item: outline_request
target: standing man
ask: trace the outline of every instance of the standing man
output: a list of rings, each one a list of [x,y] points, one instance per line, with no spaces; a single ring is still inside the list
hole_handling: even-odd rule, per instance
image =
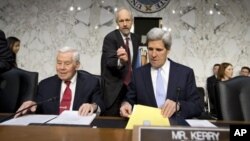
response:
[[[129,89],[123,102],[120,109],[120,115],[124,117],[128,117],[132,113],[132,109],[134,104],[140,104],[160,108],[163,116],[168,118],[177,115],[184,118],[191,118],[200,115],[203,110],[203,105],[200,97],[198,93],[194,76],[194,73],[192,69],[188,67],[174,62],[168,58],[172,42],[171,34],[168,32],[160,28],[152,28],[147,34],[147,43],[148,47],[149,63],[135,70],[133,74],[132,81],[129,85]],[[180,114],[174,114],[178,112]]]
[[[0,31],[0,74],[1,74],[6,71],[12,68],[12,64],[14,63],[14,59],[11,53],[9,48],[7,46],[7,41],[4,33],[1,29]]]
[[[104,101],[106,105],[106,111],[103,115],[114,116],[119,116],[119,108],[122,100],[127,91],[127,86],[130,81],[132,70],[135,66],[138,49],[140,43],[140,39],[134,34],[130,32],[133,22],[133,16],[130,10],[123,8],[119,8],[115,14],[116,22],[119,28],[119,29],[113,31],[106,35],[104,39],[102,51],[101,66],[101,75],[104,81]]]
[[[101,91],[100,87],[99,80],[90,74],[84,73],[77,71],[80,65],[80,55],[78,51],[69,47],[64,47],[59,50],[57,55],[56,62],[56,67],[57,75],[52,76],[43,80],[39,83],[37,95],[35,101],[27,101],[22,104],[18,111],[30,106],[38,102],[45,101],[54,97],[58,99],[39,104],[30,108],[32,112],[36,111],[36,113],[43,114],[59,114],[65,110],[78,110],[80,115],[84,116],[90,114],[94,112],[104,112],[105,108],[104,104],[101,98]],[[28,111],[26,110],[21,113],[24,114]]]
[[[207,78],[207,88],[209,100],[210,112],[211,115],[216,117],[217,114],[216,109],[215,103],[216,101],[216,86],[218,79],[217,81],[217,76],[220,65],[221,64],[214,64],[213,69],[213,75]]]

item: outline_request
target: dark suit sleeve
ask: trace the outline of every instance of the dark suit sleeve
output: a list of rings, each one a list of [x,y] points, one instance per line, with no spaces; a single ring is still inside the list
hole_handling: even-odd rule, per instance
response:
[[[130,84],[129,82],[128,92],[127,92],[123,101],[127,101],[128,102],[133,106],[135,104],[137,104],[136,100],[137,96],[137,92],[135,82],[135,75],[132,75],[132,78]],[[132,73],[135,74],[135,73],[136,72]]]
[[[105,66],[107,66],[109,68],[113,69],[117,69],[117,64],[118,60],[117,53],[116,54],[117,49],[118,49],[116,44],[117,44],[115,40],[109,35],[105,37],[103,44],[103,58],[105,61]]]
[[[96,79],[98,81],[94,81],[96,82],[95,84],[92,92],[91,103],[95,103],[100,107],[101,111],[102,114],[105,110],[105,106],[102,98],[102,95],[99,81],[100,80]]]
[[[14,61],[14,60],[9,48],[7,47],[7,43],[4,32],[0,30],[0,74],[10,69],[11,69],[12,65],[12,64]]]
[[[180,95],[184,94],[184,99],[182,99],[179,101],[181,105],[181,109],[180,113],[182,117],[186,118],[190,118],[199,116],[202,113],[204,105],[203,104],[201,98],[198,93],[195,81],[194,73],[193,70],[190,69],[187,74],[186,80],[185,79],[182,81],[186,81],[186,84],[185,89],[181,91]]]

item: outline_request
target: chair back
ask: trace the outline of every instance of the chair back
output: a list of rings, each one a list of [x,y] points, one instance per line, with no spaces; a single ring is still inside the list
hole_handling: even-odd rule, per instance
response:
[[[250,77],[245,77],[243,78],[244,80],[244,85],[243,83],[244,87],[241,90],[240,97],[240,101],[243,114],[243,116],[245,121],[250,121]]]
[[[219,99],[217,100],[221,103],[217,104],[220,105],[220,110],[222,117],[223,120],[247,120],[247,116],[249,121],[250,113],[249,111],[246,111],[250,109],[250,106],[249,102],[250,88],[250,78],[248,77],[242,76],[238,76],[226,81],[224,81],[218,82],[217,89],[218,97]],[[247,98],[249,99],[245,99],[246,98]],[[247,107],[248,109],[245,108]]]
[[[202,101],[201,101],[203,106],[204,106],[203,110],[206,111],[206,105],[205,107],[206,104],[205,99],[206,99],[205,95],[205,91],[203,87],[197,87],[197,90],[200,97]]]
[[[102,86],[102,79],[100,75],[93,74],[88,72],[84,70],[78,70],[79,73],[85,74],[93,76],[98,79],[100,86],[101,88]]]
[[[16,111],[19,106],[25,101],[34,99],[35,93],[36,95],[38,80],[38,72],[32,72],[17,68],[14,68],[0,75],[0,112],[8,113],[12,113]]]

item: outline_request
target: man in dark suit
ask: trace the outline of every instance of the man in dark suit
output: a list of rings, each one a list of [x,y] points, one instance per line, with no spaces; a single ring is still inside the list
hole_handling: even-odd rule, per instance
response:
[[[39,83],[37,95],[35,101],[27,101],[22,104],[18,111],[23,109],[37,102],[45,101],[53,97],[57,97],[58,99],[43,103],[36,106],[30,107],[32,112],[36,111],[36,113],[45,114],[58,114],[64,110],[78,110],[80,115],[84,116],[90,114],[97,111],[102,113],[105,109],[104,103],[101,98],[101,91],[100,87],[99,80],[90,74],[78,72],[77,71],[80,65],[80,60],[79,62],[80,57],[79,52],[69,47],[64,47],[58,51],[56,66],[57,75],[48,78],[43,80]],[[26,110],[21,114],[24,114],[28,111]],[[65,99],[68,104],[65,105]],[[66,98],[66,92],[68,96]]]
[[[214,64],[213,69],[213,75],[207,78],[207,89],[209,100],[210,111],[211,115],[217,117],[216,103],[216,85],[218,80],[217,79],[217,75],[220,65],[221,64]]]
[[[133,18],[132,14],[129,10],[124,8],[120,8],[116,13],[116,22],[119,28],[118,30],[115,30],[106,35],[104,39],[102,52],[101,63],[101,75],[104,81],[104,101],[106,105],[106,111],[103,115],[114,116],[119,116],[119,111],[120,105],[124,95],[127,91],[127,86],[130,81],[132,70],[135,66],[138,49],[140,43],[140,39],[134,34],[130,32],[131,27],[133,23]]]
[[[150,63],[137,69],[134,71],[132,80],[129,85],[129,89],[123,102],[120,109],[120,113],[122,117],[127,117],[131,114],[132,110],[132,106],[135,104],[140,104],[160,108],[161,112],[164,117],[171,117],[175,115],[185,118],[191,118],[200,115],[203,110],[203,105],[197,90],[193,70],[188,67],[174,62],[167,57],[170,51],[172,41],[170,33],[159,28],[152,28],[147,34],[147,39],[148,51],[149,59]]]
[[[0,31],[0,74],[12,68],[12,65],[11,65],[14,61],[14,60],[9,48],[7,46],[7,41],[4,33],[1,29]]]

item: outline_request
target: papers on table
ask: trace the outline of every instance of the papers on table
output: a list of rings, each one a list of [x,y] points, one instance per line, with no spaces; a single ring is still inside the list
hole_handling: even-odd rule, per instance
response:
[[[168,118],[164,118],[161,114],[161,109],[147,106],[141,105],[134,105],[133,111],[131,115],[127,124],[126,129],[133,129],[133,126],[136,125],[145,125],[162,126],[170,126],[169,120]]]
[[[78,111],[63,111],[59,116],[52,120],[47,123],[50,124],[61,124],[78,125],[90,125],[92,121],[93,121],[96,116],[96,114],[94,114],[87,116],[82,116],[78,115]]]
[[[34,115],[36,114],[22,116],[20,117],[11,119],[2,123],[0,123],[0,125],[21,125],[26,126],[32,123],[45,124],[56,124],[79,125],[90,125],[96,116],[96,114],[94,114],[87,116],[82,116],[78,115],[78,111],[63,111],[59,116],[57,115]]]
[[[0,125],[21,125],[26,126],[30,124],[31,123],[38,123],[42,124],[56,117],[58,115],[27,115],[20,117],[11,119],[7,121],[0,123]]]
[[[185,121],[192,127],[218,127],[216,126],[207,120],[201,120],[193,119],[189,119]]]

